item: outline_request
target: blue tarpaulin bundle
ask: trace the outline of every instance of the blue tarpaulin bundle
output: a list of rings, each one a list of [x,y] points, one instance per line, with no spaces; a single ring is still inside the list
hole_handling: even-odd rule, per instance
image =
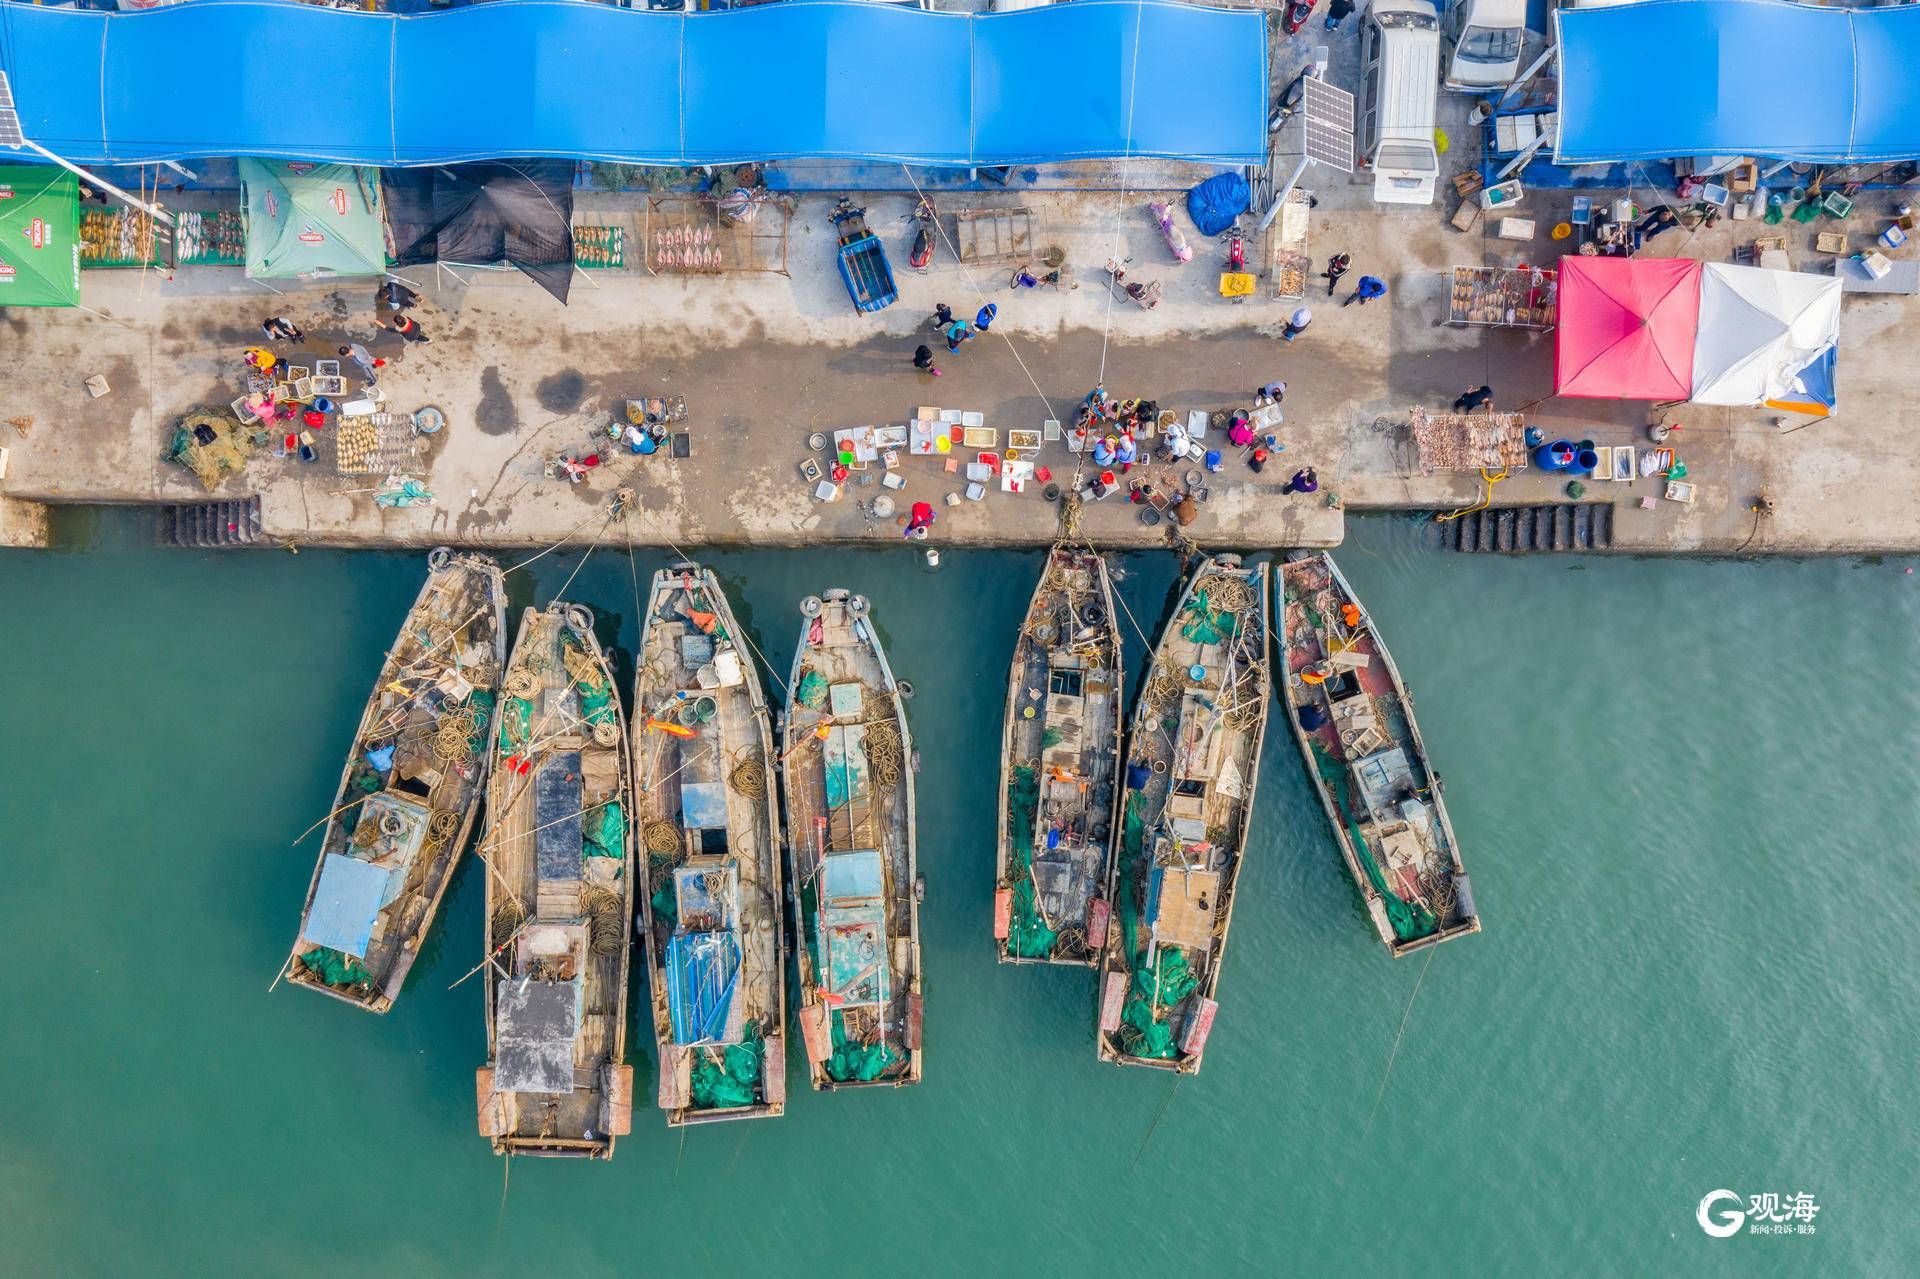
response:
[[[1202,236],[1221,235],[1250,205],[1250,188],[1244,177],[1239,172],[1224,172],[1204,181],[1189,190],[1187,205],[1189,214]]]

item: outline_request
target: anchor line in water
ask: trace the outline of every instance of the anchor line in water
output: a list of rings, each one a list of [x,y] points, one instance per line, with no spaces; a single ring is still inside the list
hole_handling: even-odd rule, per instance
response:
[[[1427,959],[1422,967],[1414,988],[1410,995],[1390,1051],[1381,1083],[1369,1115],[1365,1131],[1369,1134],[1389,1083],[1395,1059],[1415,1001],[1423,983],[1426,974],[1438,949],[1437,945],[1429,948]]]

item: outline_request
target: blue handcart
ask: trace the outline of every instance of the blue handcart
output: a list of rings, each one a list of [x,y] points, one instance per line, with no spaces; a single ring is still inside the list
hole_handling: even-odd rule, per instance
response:
[[[881,241],[867,226],[864,208],[854,207],[848,199],[841,199],[829,219],[838,234],[838,258],[840,272],[856,309],[861,312],[875,312],[893,304],[898,298],[895,282]]]

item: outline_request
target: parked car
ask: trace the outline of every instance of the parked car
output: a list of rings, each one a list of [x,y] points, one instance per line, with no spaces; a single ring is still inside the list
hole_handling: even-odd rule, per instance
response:
[[[1368,7],[1361,27],[1362,89],[1359,104],[1358,150],[1375,177],[1374,197],[1379,203],[1432,204],[1439,167],[1435,138],[1440,40],[1438,15],[1432,0],[1376,0]]]
[[[1507,86],[1520,72],[1525,31],[1526,0],[1457,0],[1444,15],[1443,30],[1447,51],[1444,85],[1451,90],[1478,93]]]

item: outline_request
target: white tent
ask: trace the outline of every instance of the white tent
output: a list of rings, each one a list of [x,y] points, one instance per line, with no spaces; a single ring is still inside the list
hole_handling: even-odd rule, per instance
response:
[[[1702,272],[1691,401],[1712,405],[1749,406],[1795,397],[1800,372],[1834,348],[1838,341],[1841,283],[1837,277],[1708,262]]]

